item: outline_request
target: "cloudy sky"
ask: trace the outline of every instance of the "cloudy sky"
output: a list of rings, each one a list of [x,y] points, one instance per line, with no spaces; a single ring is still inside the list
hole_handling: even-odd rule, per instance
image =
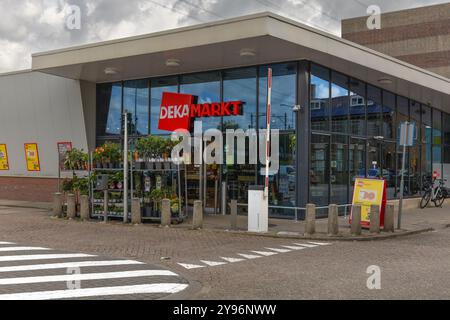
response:
[[[0,0],[0,72],[4,72],[30,68],[31,53],[86,43],[107,40],[152,32],[263,11],[272,11],[340,36],[340,19],[366,15],[367,6],[377,4],[383,12],[447,2],[443,0],[276,0]],[[81,29],[72,31],[66,26],[73,4],[79,7],[81,15]]]

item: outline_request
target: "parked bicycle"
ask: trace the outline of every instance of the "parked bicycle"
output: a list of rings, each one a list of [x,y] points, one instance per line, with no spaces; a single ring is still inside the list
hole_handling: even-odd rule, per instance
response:
[[[434,202],[436,207],[442,207],[445,200],[448,196],[448,192],[444,185],[446,180],[442,179],[438,180],[438,179],[434,177],[433,180],[426,185],[424,185],[424,193],[421,200],[420,205],[421,209],[426,208],[430,202],[430,201]]]

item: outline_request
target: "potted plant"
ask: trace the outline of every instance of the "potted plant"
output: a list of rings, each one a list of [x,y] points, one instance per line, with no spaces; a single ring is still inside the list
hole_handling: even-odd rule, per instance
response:
[[[107,164],[108,169],[109,168],[113,168],[118,166],[119,162],[121,159],[121,149],[119,144],[111,142],[106,142],[102,147],[104,151],[103,154],[104,154],[104,158]]]
[[[88,155],[81,150],[74,148],[73,150],[67,151],[64,162],[64,166],[66,170],[76,171],[80,170],[84,170],[87,169]]]

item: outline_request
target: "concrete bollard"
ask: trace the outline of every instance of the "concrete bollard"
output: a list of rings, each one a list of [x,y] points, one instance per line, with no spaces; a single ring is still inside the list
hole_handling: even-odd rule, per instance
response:
[[[72,219],[76,218],[76,208],[75,195],[73,194],[68,194],[67,197],[67,218]]]
[[[370,208],[370,232],[376,234],[380,233],[380,207],[377,205],[372,205]]]
[[[138,198],[133,198],[131,202],[131,223],[134,224],[140,224],[142,223],[141,204],[140,199]]]
[[[161,226],[164,227],[169,227],[171,224],[171,213],[170,200],[168,199],[164,199],[162,200],[161,211]]]
[[[52,211],[54,216],[60,218],[63,216],[63,198],[62,193],[54,193],[53,196],[53,211]]]
[[[90,210],[89,201],[89,197],[86,195],[82,195],[80,198],[80,216],[81,220],[89,220],[90,216]]]
[[[387,232],[394,232],[394,212],[395,212],[393,204],[387,204],[386,207],[385,215],[384,220],[384,231]]]
[[[231,229],[233,230],[237,230],[237,218],[238,204],[237,200],[231,200],[230,207],[231,216],[230,214]]]
[[[193,220],[193,229],[201,229],[203,226],[203,206],[202,201],[194,201]]]
[[[330,236],[334,236],[338,235],[339,231],[338,220],[338,209],[337,205],[333,204],[331,204],[330,206],[329,204],[328,215],[328,235]]]
[[[355,236],[357,236],[361,235],[362,230],[361,225],[361,206],[359,205],[354,205],[352,208],[352,215],[351,230],[351,234]]]
[[[316,210],[316,206],[313,204],[307,204],[306,207],[306,216],[305,235],[307,236],[315,234],[315,226]]]

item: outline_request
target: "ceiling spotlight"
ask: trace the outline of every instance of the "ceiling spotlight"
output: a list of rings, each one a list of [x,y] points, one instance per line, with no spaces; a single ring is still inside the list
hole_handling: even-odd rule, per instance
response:
[[[166,66],[169,67],[179,67],[181,63],[182,62],[178,59],[167,59],[166,62]]]
[[[382,78],[377,81],[381,84],[382,84],[386,85],[391,84],[394,82],[391,79],[387,78]]]
[[[252,57],[256,56],[256,51],[254,49],[248,48],[243,48],[245,49],[241,49],[240,54],[241,57]]]
[[[118,71],[116,68],[108,67],[104,69],[104,73],[107,75],[115,75],[119,72]]]

